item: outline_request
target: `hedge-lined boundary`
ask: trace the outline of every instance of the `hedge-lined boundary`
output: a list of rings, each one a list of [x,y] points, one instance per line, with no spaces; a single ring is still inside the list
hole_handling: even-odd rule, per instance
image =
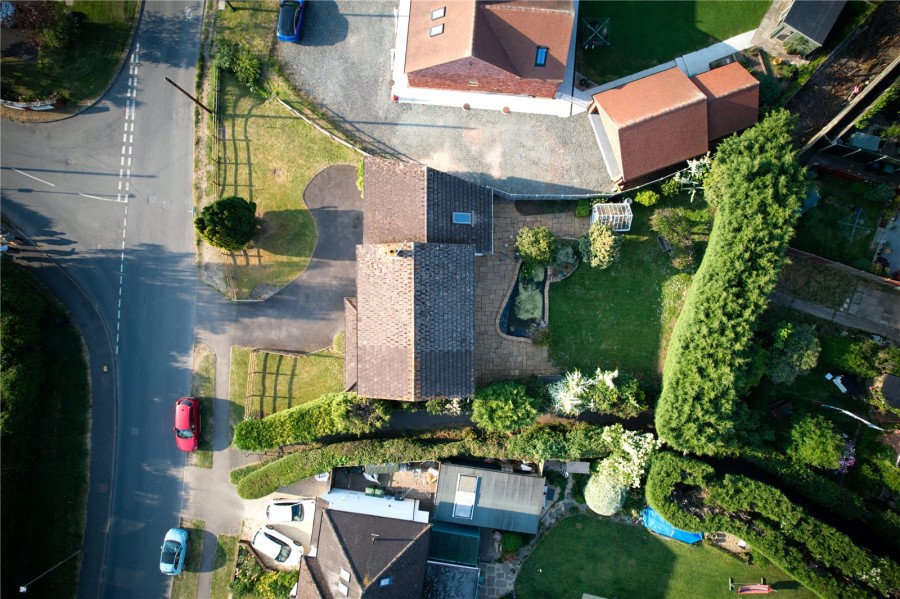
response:
[[[755,425],[740,398],[762,374],[754,360],[753,336],[758,318],[767,306],[767,297],[776,284],[806,187],[805,171],[797,161],[792,139],[793,119],[787,111],[777,111],[741,135],[726,139],[719,147],[710,170],[704,180],[706,198],[717,210],[706,254],[690,288],[681,314],[674,328],[665,363],[662,393],[657,407],[656,424],[661,439],[678,449],[705,455],[735,452]]]
[[[719,478],[712,466],[665,451],[656,455],[652,462],[646,486],[647,502],[673,525],[691,531],[723,531],[737,535],[791,576],[821,596],[841,598],[860,598],[886,595],[888,588],[900,588],[900,567],[888,558],[875,556],[866,550],[856,546],[846,535],[810,516],[801,508],[794,505],[777,489],[745,476],[727,475]]]
[[[259,498],[304,478],[342,466],[439,460],[455,456],[488,456],[498,459],[537,461],[548,459],[568,460],[601,458],[607,456],[618,447],[624,429],[619,425],[604,427],[579,423],[570,426],[558,425],[543,425],[532,427],[512,437],[503,434],[481,436],[472,428],[412,433],[404,438],[374,439],[337,443],[314,448],[308,448],[260,466],[245,467],[232,472],[231,479],[237,482],[237,492],[244,499]]]

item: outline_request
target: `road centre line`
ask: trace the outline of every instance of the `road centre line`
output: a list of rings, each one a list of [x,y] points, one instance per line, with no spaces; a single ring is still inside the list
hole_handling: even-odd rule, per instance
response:
[[[14,171],[19,173],[25,176],[33,179],[50,186],[55,188],[55,184],[49,182],[24,172],[18,169],[13,168]]]

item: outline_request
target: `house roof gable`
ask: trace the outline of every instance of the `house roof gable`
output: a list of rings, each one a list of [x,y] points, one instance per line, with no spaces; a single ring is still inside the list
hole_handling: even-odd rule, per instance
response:
[[[830,31],[846,3],[846,0],[795,0],[790,7],[783,21],[792,28],[820,45],[824,43]]]

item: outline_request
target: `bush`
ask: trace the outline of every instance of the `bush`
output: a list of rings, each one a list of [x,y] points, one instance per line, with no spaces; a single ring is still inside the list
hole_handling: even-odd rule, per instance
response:
[[[770,379],[777,384],[792,384],[798,375],[806,373],[816,366],[821,348],[814,325],[802,324],[795,327],[789,323],[783,323],[776,335],[776,343],[769,357],[769,363],[766,371]],[[784,336],[782,340],[777,338],[779,333]]]
[[[830,421],[821,415],[815,417],[807,415],[802,417],[793,424],[791,431],[791,439],[786,452],[792,459],[813,467],[829,470],[838,470],[845,443],[843,438]]]
[[[56,15],[53,23],[42,29],[38,35],[41,46],[56,49],[68,47],[77,39],[80,33],[80,20],[76,14],[68,7],[60,7],[53,11]]]
[[[875,100],[870,107],[856,123],[856,127],[860,129],[865,129],[873,118],[885,109],[890,104],[900,96],[900,85],[894,84],[883,93],[879,98]]]
[[[557,241],[556,237],[551,233],[547,227],[541,226],[532,228],[526,227],[521,228],[517,234],[516,249],[524,261],[534,264],[547,265],[551,264],[555,256]]]
[[[777,79],[767,74],[760,74],[756,76],[760,83],[759,94],[760,107],[773,107],[777,105],[782,95],[782,89]]]
[[[668,179],[661,184],[660,189],[663,197],[670,198],[678,195],[681,190],[681,182],[675,177],[673,177]]]
[[[783,43],[784,48],[787,53],[796,55],[805,56],[812,52],[815,48],[811,41],[804,37],[799,35],[789,38],[789,39]]]
[[[194,223],[197,230],[205,240],[215,247],[232,252],[241,251],[253,237],[256,231],[256,204],[239,197],[232,196],[223,198],[204,207],[199,215],[195,219]]]
[[[635,198],[635,202],[641,205],[645,206],[650,207],[654,205],[658,202],[660,197],[659,194],[654,191],[650,190],[642,190],[636,194]]]
[[[624,504],[626,495],[626,490],[616,482],[604,476],[595,474],[591,476],[585,489],[584,495],[587,506],[596,513],[605,516],[611,516],[619,512]]]
[[[523,546],[527,545],[528,541],[525,535],[513,532],[503,532],[502,535],[501,545],[502,549],[502,558],[505,559],[517,553]]]
[[[590,216],[594,202],[594,200],[590,199],[583,199],[578,201],[575,210],[575,216],[578,218],[586,218]]]
[[[681,244],[688,244],[692,243],[692,232],[693,226],[686,209],[682,208],[665,208],[655,210],[650,219],[650,225],[653,230],[664,237],[672,243]]]
[[[585,411],[592,411],[611,414],[625,419],[637,416],[648,408],[645,399],[645,395],[637,380],[629,375],[619,376],[618,371],[605,372],[599,367],[592,378],[585,377],[576,369],[567,373],[563,379],[552,384],[548,387],[553,409],[563,415],[576,416]]]
[[[587,233],[583,234],[579,240],[579,249],[583,259],[593,267],[603,269],[608,268],[617,259],[623,237],[615,235],[610,227],[597,222],[592,225]]]
[[[739,396],[746,391],[748,362],[757,321],[778,278],[787,245],[793,233],[800,204],[806,192],[805,170],[797,163],[792,134],[794,122],[788,111],[775,111],[751,129],[723,141],[704,181],[707,200],[718,208],[705,257],[688,292],[683,309],[673,331],[665,362],[662,391],[656,411],[656,426],[661,437],[674,448],[701,454],[736,453],[743,439],[754,437],[753,422]]]
[[[485,430],[501,432],[510,432],[533,424],[538,414],[534,406],[534,399],[527,394],[525,385],[503,381],[503,383],[495,383],[476,391],[473,407],[472,421]]]
[[[889,205],[896,196],[894,190],[891,186],[883,184],[874,184],[869,186],[865,194],[865,198],[870,201]]]
[[[239,81],[252,90],[256,90],[261,72],[261,61],[250,49],[247,45],[240,43],[223,42],[215,54],[215,63],[218,67],[232,72]]]

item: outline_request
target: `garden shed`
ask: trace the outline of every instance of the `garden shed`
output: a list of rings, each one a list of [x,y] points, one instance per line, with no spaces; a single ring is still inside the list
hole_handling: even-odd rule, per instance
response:
[[[623,202],[615,203],[598,203],[593,205],[590,222],[591,226],[598,222],[609,227],[615,232],[626,232],[630,230],[633,217],[631,206],[631,199],[627,199]]]

